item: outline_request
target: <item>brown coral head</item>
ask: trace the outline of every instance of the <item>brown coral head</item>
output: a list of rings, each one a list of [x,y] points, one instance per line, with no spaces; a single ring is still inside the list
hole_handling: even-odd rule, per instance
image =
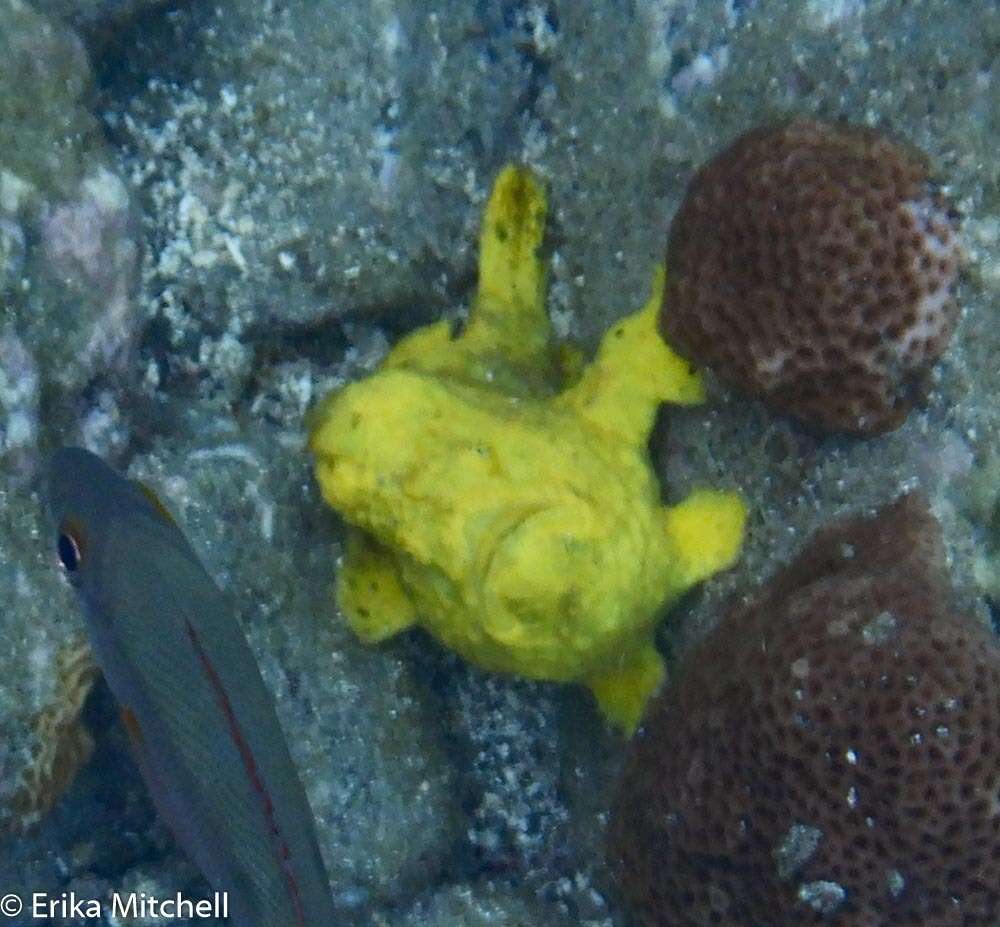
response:
[[[820,532],[796,561],[768,583],[750,603],[733,609],[686,661],[678,680],[654,702],[628,751],[609,826],[609,855],[622,893],[642,927],[830,925],[837,927],[988,927],[1000,918],[1000,649],[988,628],[952,610],[936,523],[919,499],[907,497],[872,518],[843,522]]]
[[[899,427],[916,399],[928,369],[946,348],[959,314],[954,290],[961,258],[955,213],[931,184],[923,155],[871,129],[810,121],[796,121],[747,132],[707,163],[694,177],[671,227],[667,252],[668,281],[661,326],[668,341],[685,356],[712,369],[731,385],[819,428],[869,435]]]

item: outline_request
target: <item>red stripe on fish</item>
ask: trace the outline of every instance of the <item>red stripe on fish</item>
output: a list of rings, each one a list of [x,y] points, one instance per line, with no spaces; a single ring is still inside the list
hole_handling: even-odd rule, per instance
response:
[[[189,621],[185,621],[186,630],[205,673],[213,689],[228,726],[231,739],[237,748],[250,781],[261,802],[268,828],[276,844],[279,865],[285,878],[295,915],[295,923],[301,927],[305,927],[305,914],[296,877],[290,866],[291,852],[275,817],[273,804],[266,785],[260,777],[254,756],[240,726],[222,682],[210,659],[202,646],[197,633]]]

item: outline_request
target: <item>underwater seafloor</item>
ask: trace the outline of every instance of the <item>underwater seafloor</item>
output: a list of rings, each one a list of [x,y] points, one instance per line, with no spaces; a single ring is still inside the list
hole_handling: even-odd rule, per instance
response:
[[[583,687],[534,683],[475,670],[417,631],[365,648],[345,625],[331,595],[343,526],[321,501],[304,442],[303,414],[329,390],[370,372],[399,335],[437,317],[462,317],[474,287],[477,227],[493,177],[509,160],[528,164],[548,189],[549,312],[557,332],[592,350],[609,323],[642,304],[671,219],[693,170],[743,129],[790,116],[813,116],[884,127],[924,149],[961,215],[968,265],[958,292],[964,313],[926,401],[897,431],[870,440],[817,436],[710,380],[708,404],[669,413],[651,450],[671,500],[701,481],[741,491],[751,514],[740,562],[681,603],[666,620],[659,643],[674,662],[717,620],[724,600],[757,587],[819,525],[922,487],[942,525],[958,600],[985,622],[1000,617],[1000,328],[995,318],[1000,282],[1000,11],[993,0],[681,0],[405,3],[388,0],[189,0],[0,0],[0,718],[0,892],[203,894],[209,889],[155,817],[107,689],[77,664],[83,620],[55,565],[41,497],[41,463],[55,445],[80,443],[159,490],[213,575],[235,600],[309,793],[338,906],[362,923],[402,927],[624,925],[603,861],[603,827],[625,740],[603,722]],[[23,787],[42,765],[56,804],[44,813],[24,805]],[[54,704],[75,673],[78,702]]]

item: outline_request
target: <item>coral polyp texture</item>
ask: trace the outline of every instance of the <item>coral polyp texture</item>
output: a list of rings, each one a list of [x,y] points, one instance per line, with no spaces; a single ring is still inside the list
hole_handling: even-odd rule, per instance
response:
[[[947,346],[959,314],[954,292],[961,256],[954,212],[930,180],[922,154],[871,129],[808,121],[796,121],[746,132],[704,166],[693,179],[671,227],[667,251],[668,283],[661,326],[668,340],[682,355],[713,369],[723,381],[818,428],[862,435],[878,434],[898,427],[926,388],[926,372]]]
[[[661,402],[690,405],[703,400],[700,378],[657,337],[656,324],[662,297],[662,270],[645,307],[611,327],[592,363],[583,369],[576,354],[553,343],[545,305],[544,265],[539,256],[546,206],[545,195],[527,171],[508,166],[498,177],[486,209],[480,241],[478,289],[466,328],[457,338],[447,320],[421,329],[396,345],[375,374],[332,395],[313,412],[310,444],[323,497],[353,527],[337,582],[338,603],[359,637],[376,642],[418,622],[470,661],[488,669],[550,680],[583,682],[592,690],[607,718],[631,731],[664,673],[652,636],[663,611],[692,586],[733,562],[740,546],[746,512],[737,494],[698,488],[675,506],[665,508],[647,450],[648,437]]]
[[[653,702],[629,748],[609,827],[609,853],[625,899],[643,927],[802,925],[925,927],[992,927],[1000,916],[1000,651],[990,630],[952,608],[937,523],[919,499],[908,495],[871,519],[849,520],[822,530],[795,562],[770,581],[750,603],[733,609],[686,660],[678,679]]]

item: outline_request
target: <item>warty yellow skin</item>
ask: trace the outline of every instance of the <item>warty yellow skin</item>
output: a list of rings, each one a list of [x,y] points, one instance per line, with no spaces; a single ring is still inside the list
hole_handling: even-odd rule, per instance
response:
[[[630,732],[663,677],[662,661],[653,644],[654,627],[665,609],[688,588],[733,562],[741,542],[746,510],[736,494],[699,489],[673,508],[663,506],[645,445],[660,403],[694,404],[703,400],[702,380],[663,342],[656,329],[664,276],[658,269],[647,305],[608,331],[593,362],[583,369],[575,352],[554,346],[544,305],[544,267],[537,254],[544,227],[545,197],[527,171],[507,166],[496,181],[481,231],[479,288],[466,328],[455,338],[447,322],[427,326],[399,343],[373,375],[332,394],[312,413],[310,444],[323,497],[353,527],[337,586],[339,605],[359,637],[374,643],[417,622],[468,660],[485,668],[541,679],[582,682],[593,691],[605,716]]]

